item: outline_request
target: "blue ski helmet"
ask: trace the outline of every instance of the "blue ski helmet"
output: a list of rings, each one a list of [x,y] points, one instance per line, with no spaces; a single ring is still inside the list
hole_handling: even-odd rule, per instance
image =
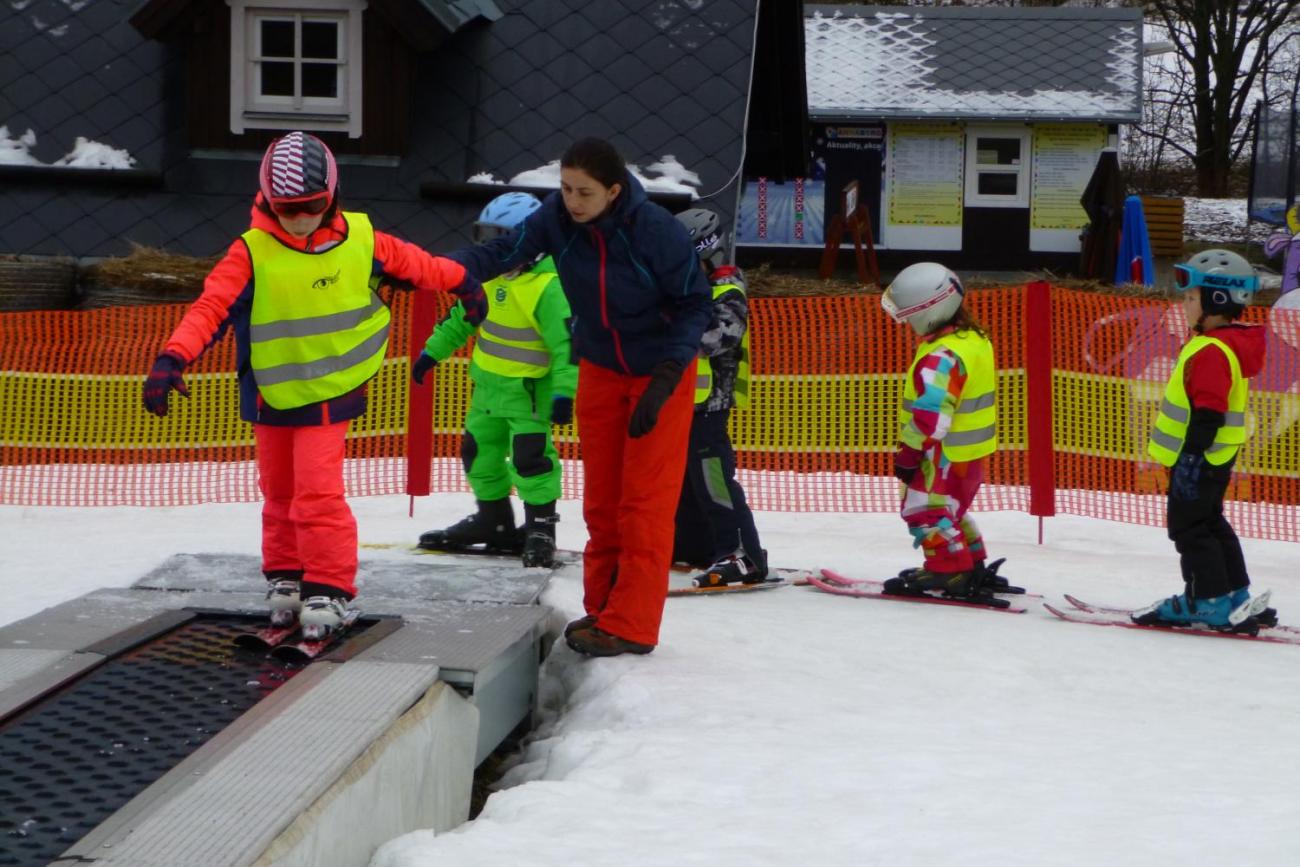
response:
[[[526,218],[541,207],[541,202],[532,194],[521,192],[508,192],[493,199],[482,210],[473,228],[473,236],[476,243],[483,243],[496,237],[507,234],[522,224]]]
[[[1229,250],[1212,249],[1193,254],[1186,263],[1174,265],[1176,289],[1181,293],[1191,288],[1199,287],[1201,291],[1201,309],[1206,314],[1220,314],[1237,317],[1259,289],[1259,279],[1255,268],[1242,256]]]

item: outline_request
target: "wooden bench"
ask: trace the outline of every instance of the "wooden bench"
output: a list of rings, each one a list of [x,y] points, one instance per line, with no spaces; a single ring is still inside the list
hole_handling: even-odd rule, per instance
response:
[[[1184,228],[1184,200],[1180,198],[1142,196],[1141,199],[1153,256],[1182,257],[1184,250],[1183,234]]]

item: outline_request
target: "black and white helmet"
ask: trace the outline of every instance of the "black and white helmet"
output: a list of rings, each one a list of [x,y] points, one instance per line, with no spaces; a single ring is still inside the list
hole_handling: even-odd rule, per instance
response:
[[[923,262],[911,265],[901,271],[885,290],[881,300],[882,307],[897,322],[910,324],[919,336],[929,334],[950,321],[962,304],[965,289],[956,274],[941,264],[932,262]]]
[[[726,254],[726,235],[721,229],[721,219],[717,213],[709,209],[701,208],[692,208],[677,214],[676,218],[687,230],[699,258],[711,269],[715,269],[725,264]]]

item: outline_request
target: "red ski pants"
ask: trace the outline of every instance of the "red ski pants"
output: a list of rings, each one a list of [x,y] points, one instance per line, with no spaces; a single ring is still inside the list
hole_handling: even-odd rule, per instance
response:
[[[628,376],[581,361],[576,409],[584,472],[583,511],[589,537],[584,553],[584,605],[588,614],[598,615],[597,628],[629,641],[657,645],[672,558],[675,514],[684,472],[694,404],[695,362],[687,366],[675,391],[663,407],[651,432],[637,439],[628,437],[629,417],[651,377]]]
[[[354,595],[357,564],[357,524],[345,498],[343,476],[344,442],[349,422],[317,426],[286,426],[254,425],[260,488],[264,496],[262,548],[263,570],[303,570],[303,581],[329,585],[345,592],[350,597]]]

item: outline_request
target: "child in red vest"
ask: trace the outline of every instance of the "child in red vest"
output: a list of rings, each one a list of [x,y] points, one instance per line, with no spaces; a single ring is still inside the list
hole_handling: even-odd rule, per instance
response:
[[[202,295],[189,309],[154,362],[142,392],[146,410],[165,417],[170,390],[189,396],[181,374],[230,328],[235,334],[242,420],[253,423],[260,485],[263,495],[262,568],[267,581],[272,624],[286,626],[298,618],[305,638],[323,638],[338,629],[354,596],[357,561],[356,523],[345,498],[343,475],[344,440],[350,422],[366,410],[366,383],[379,369],[386,354],[390,313],[368,284],[373,274],[385,274],[424,290],[444,290],[457,295],[475,324],[483,319],[487,304],[480,284],[458,264],[373,229],[365,214],[340,211],[337,193],[337,165],[328,147],[315,136],[295,131],[273,141],[262,159],[250,227],[228,250],[206,279]]]

